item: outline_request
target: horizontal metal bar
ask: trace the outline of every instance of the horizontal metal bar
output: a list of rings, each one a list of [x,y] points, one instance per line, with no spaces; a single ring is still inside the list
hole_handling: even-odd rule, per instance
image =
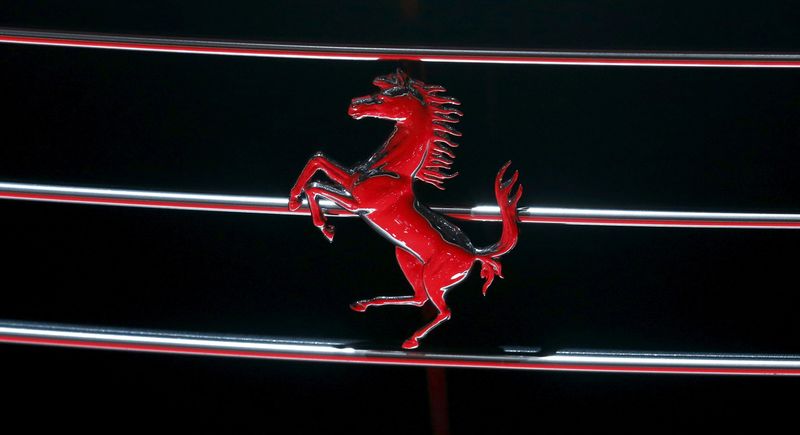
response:
[[[800,375],[800,355],[714,354],[659,352],[564,350],[546,354],[533,348],[501,347],[491,354],[440,353],[419,351],[379,350],[359,347],[357,342],[340,340],[300,339],[280,339],[222,334],[202,334],[114,328],[81,327],[35,322],[0,321],[0,342],[4,343],[96,349],[120,350],[174,354],[238,357],[280,360],[472,368],[489,368],[557,371],[750,375]]]
[[[688,52],[615,51],[535,50],[475,49],[374,46],[245,42],[221,40],[99,34],[0,28],[0,43],[124,50],[154,52],[311,59],[376,61],[381,60],[465,63],[571,65],[633,66],[692,67],[800,68],[800,53],[738,53],[720,52],[710,53]]]
[[[253,196],[187,193],[82,187],[0,182],[0,199],[99,205],[246,213],[289,215],[309,215],[309,210],[305,206],[295,211],[289,211],[287,198]],[[740,213],[684,212],[543,207],[523,207],[518,210],[521,223],[537,223],[606,226],[664,227],[680,228],[796,229],[800,228],[800,214]],[[432,207],[433,210],[456,219],[472,221],[498,222],[502,219],[498,206],[478,206],[474,207]],[[324,199],[320,203],[329,216],[352,217],[357,216]]]

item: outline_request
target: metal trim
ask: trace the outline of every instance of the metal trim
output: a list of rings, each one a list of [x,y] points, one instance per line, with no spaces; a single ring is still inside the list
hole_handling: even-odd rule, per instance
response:
[[[192,38],[170,38],[150,36],[115,35],[92,33],[78,33],[42,30],[0,28],[0,43],[45,46],[73,47],[154,52],[284,58],[362,61],[397,60],[429,62],[548,65],[695,67],[800,68],[800,53],[765,53],[614,51],[538,50],[472,49],[450,48],[407,47],[249,42]]]
[[[116,328],[80,327],[48,323],[0,321],[0,343],[78,348],[133,351],[157,353],[252,358],[278,360],[469,368],[515,369],[520,370],[600,372],[751,375],[800,375],[800,355],[788,355],[658,352],[567,350],[545,354],[538,350],[510,347],[500,348],[492,355],[383,350],[358,347],[356,342],[341,340],[295,339],[280,339],[222,334],[203,334]]]
[[[275,197],[154,191],[104,188],[91,188],[70,186],[0,182],[0,199],[131,207],[288,215],[310,215],[306,205],[296,211],[289,211],[287,198]],[[693,228],[782,229],[800,229],[800,214],[712,212],[658,211],[545,207],[523,207],[518,211],[521,223],[538,223],[605,226]],[[453,218],[470,221],[497,222],[502,221],[498,206],[476,206],[472,207],[430,207],[435,211]],[[323,199],[320,203],[328,216],[349,217],[355,216],[330,201]]]

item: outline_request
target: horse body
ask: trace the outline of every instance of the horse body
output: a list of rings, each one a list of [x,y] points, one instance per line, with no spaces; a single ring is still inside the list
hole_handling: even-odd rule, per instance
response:
[[[381,89],[380,93],[354,99],[348,112],[353,118],[373,117],[395,120],[395,130],[385,144],[365,161],[351,168],[344,168],[318,152],[309,160],[291,191],[289,207],[294,211],[301,206],[301,193],[306,195],[314,223],[331,242],[335,231],[327,221],[317,201],[319,197],[329,199],[349,211],[357,214],[380,233],[395,244],[398,263],[414,291],[414,295],[395,297],[378,297],[353,303],[350,308],[363,312],[370,306],[393,305],[408,305],[421,306],[430,300],[439,312],[432,322],[416,331],[402,346],[407,349],[416,348],[423,337],[439,324],[450,318],[450,311],[444,300],[446,291],[466,278],[475,260],[482,263],[481,276],[486,279],[483,289],[484,295],[495,275],[502,277],[498,258],[513,248],[517,238],[517,206],[522,190],[520,186],[514,195],[509,194],[519,174],[514,174],[509,182],[501,182],[509,163],[501,169],[495,181],[495,192],[503,217],[503,234],[500,241],[491,247],[477,249],[460,229],[416,200],[413,190],[414,180],[424,181],[441,189],[444,181],[458,174],[446,174],[455,157],[450,149],[457,146],[449,135],[461,135],[448,124],[458,122],[452,115],[462,115],[459,111],[449,106],[459,104],[455,99],[434,95],[445,90],[408,78],[403,71],[377,78],[373,83]],[[334,184],[310,181],[318,171],[325,173]]]

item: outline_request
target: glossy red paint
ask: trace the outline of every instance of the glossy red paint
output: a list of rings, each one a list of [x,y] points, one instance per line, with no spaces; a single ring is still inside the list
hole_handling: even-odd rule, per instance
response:
[[[417,201],[412,186],[416,179],[442,189],[445,181],[458,173],[448,173],[455,157],[452,149],[458,146],[451,138],[461,134],[450,125],[457,123],[461,112],[454,108],[458,101],[440,94],[446,90],[439,86],[431,86],[411,78],[401,71],[377,78],[373,82],[380,92],[351,100],[349,114],[356,119],[367,117],[391,120],[396,123],[395,130],[385,144],[362,163],[352,168],[344,168],[320,153],[315,154],[307,163],[290,193],[289,208],[296,211],[300,206],[302,193],[307,197],[314,225],[332,242],[335,228],[328,223],[318,202],[319,198],[327,199],[360,216],[395,245],[397,261],[414,291],[414,295],[402,297],[379,297],[354,303],[351,309],[361,312],[372,306],[395,305],[421,306],[430,301],[438,311],[434,320],[414,333],[403,345],[406,350],[419,347],[419,340],[452,315],[444,299],[448,289],[465,279],[475,261],[481,263],[481,277],[485,278],[484,295],[495,276],[502,277],[499,257],[511,250],[517,242],[517,206],[522,193],[521,186],[511,194],[519,174],[515,172],[508,182],[501,181],[510,161],[499,172],[495,181],[495,193],[502,216],[503,229],[501,239],[494,245],[485,249],[475,248],[460,229]],[[317,172],[323,172],[334,184],[311,181]]]

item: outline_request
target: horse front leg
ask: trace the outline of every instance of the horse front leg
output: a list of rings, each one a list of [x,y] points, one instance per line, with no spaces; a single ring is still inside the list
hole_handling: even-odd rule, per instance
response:
[[[329,159],[320,152],[317,152],[309,159],[290,192],[288,207],[292,211],[298,210],[302,203],[300,197],[310,179],[315,175],[317,171],[322,171],[333,181],[341,185],[346,189],[352,185],[353,176],[351,172],[333,161]],[[309,197],[309,206],[311,206]]]
[[[334,187],[320,183],[315,182],[308,185],[303,189],[308,197],[308,202],[314,225],[321,230],[324,236],[332,243],[335,230],[333,225],[328,224],[318,201],[318,197],[328,199],[347,210],[351,212],[356,212],[359,208],[358,202],[344,191],[337,191]]]

